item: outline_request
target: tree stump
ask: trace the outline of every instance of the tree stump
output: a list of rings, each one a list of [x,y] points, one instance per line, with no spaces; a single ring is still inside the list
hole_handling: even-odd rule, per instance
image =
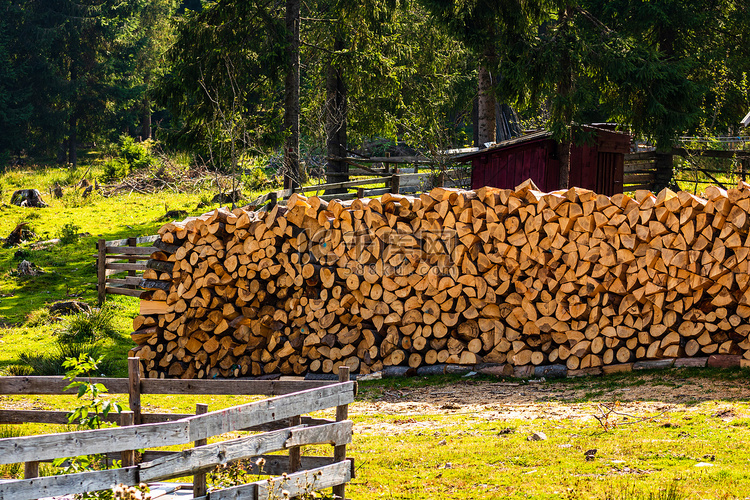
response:
[[[14,192],[11,198],[11,204],[23,207],[31,207],[40,208],[49,206],[42,200],[40,192],[36,189],[22,189]]]

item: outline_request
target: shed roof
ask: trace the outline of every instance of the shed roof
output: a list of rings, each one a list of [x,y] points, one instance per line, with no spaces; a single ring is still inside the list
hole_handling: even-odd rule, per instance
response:
[[[499,142],[487,148],[474,152],[458,155],[454,158],[459,162],[463,161],[467,161],[485,154],[494,150],[502,149],[510,146],[522,144],[529,142],[533,142],[537,140],[550,138],[552,135],[551,131],[542,130],[534,132],[508,140]]]

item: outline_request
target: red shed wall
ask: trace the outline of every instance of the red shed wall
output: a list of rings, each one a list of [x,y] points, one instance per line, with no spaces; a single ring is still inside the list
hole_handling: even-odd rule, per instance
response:
[[[545,138],[497,149],[490,149],[472,159],[472,189],[488,186],[512,189],[530,177],[542,191],[548,192],[559,189],[559,162],[556,157],[556,142],[549,138]],[[630,136],[599,129],[593,143],[571,146],[569,181],[570,185],[590,189],[600,194],[613,195],[623,191],[624,154],[629,151]]]
[[[530,177],[542,191],[549,191],[557,189],[559,184],[559,162],[553,158],[555,143],[549,139],[545,139],[498,150],[489,150],[484,154],[475,157],[472,161],[472,189],[477,189],[483,186],[488,186],[512,189]]]

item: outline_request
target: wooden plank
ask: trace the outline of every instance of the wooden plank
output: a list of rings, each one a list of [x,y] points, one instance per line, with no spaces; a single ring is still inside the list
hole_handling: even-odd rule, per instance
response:
[[[218,465],[233,461],[252,457],[259,454],[282,450],[285,442],[291,435],[293,429],[282,429],[277,431],[230,440],[208,445],[187,449],[177,454],[165,457],[140,465],[140,480],[145,482],[154,481],[189,475],[212,469]]]
[[[146,482],[162,480],[194,474],[210,470],[219,465],[229,462],[254,457],[258,455],[282,450],[301,445],[346,443],[351,442],[352,421],[346,421],[306,428],[301,426],[283,429],[193,448],[140,465],[140,480]]]
[[[68,425],[68,416],[71,412],[62,411],[40,410],[0,410],[0,424],[43,423]],[[119,421],[119,415],[115,413],[109,415],[106,419],[101,420],[115,423]]]
[[[683,157],[692,156],[698,156],[712,158],[723,158],[728,159],[748,157],[748,153],[740,151],[705,150],[685,148],[672,148],[672,154]]]
[[[190,428],[190,419],[186,419],[173,422],[140,425],[136,427],[110,428],[62,433],[0,439],[0,464],[5,464],[103,453],[183,444],[194,440],[189,438]]]
[[[160,238],[158,234],[156,235],[150,235],[138,237],[136,239],[136,244],[150,243],[155,241]],[[120,247],[128,245],[128,238],[123,239],[115,240],[109,240],[105,242],[106,246],[113,247]]]
[[[649,151],[647,152],[642,152],[626,154],[625,153],[624,158],[625,162],[631,161],[654,160],[656,157],[656,151]]]
[[[348,460],[321,467],[287,475],[286,478],[279,477],[239,486],[213,491],[207,496],[208,500],[231,500],[281,498],[281,491],[284,490],[288,492],[290,498],[323,489],[346,483],[351,480],[351,466]]]
[[[323,425],[308,427],[302,427],[293,431],[285,443],[285,448],[296,446],[318,444],[328,444],[337,446],[351,443],[352,437],[353,423],[350,419]]]
[[[646,172],[642,173],[628,173],[623,175],[624,182],[629,183],[633,183],[647,181],[652,180],[656,178],[655,172]]]
[[[140,382],[141,394],[242,395],[256,395],[277,396],[339,384],[334,381],[294,380],[220,380],[142,379]],[[74,390],[64,391],[65,387],[70,383],[61,376],[0,376],[0,395],[41,394],[75,394]],[[104,384],[111,394],[128,394],[128,378],[93,377],[92,382]],[[89,379],[75,379],[83,382]]]
[[[654,187],[652,183],[642,184],[634,184],[624,183],[624,188],[622,188],[626,191],[634,191],[642,189],[645,190],[650,190]]]
[[[392,157],[380,157],[358,158],[351,157],[343,158],[338,158],[332,157],[327,159],[338,161],[346,161],[352,164],[363,163],[363,164],[372,163],[384,163],[407,164],[421,163],[426,164],[430,164],[435,163],[435,160],[422,156],[396,156]]]
[[[119,246],[107,246],[106,250],[108,257],[112,254],[120,254],[128,256],[131,255],[150,255],[159,250],[155,247],[141,247]]]
[[[248,467],[247,472],[251,474],[260,475],[279,475],[291,472],[289,464],[289,457],[285,455],[256,455],[253,460],[246,464]],[[303,456],[300,457],[300,470],[317,468],[334,463],[333,456],[324,457],[318,456]],[[262,457],[265,461],[261,470],[257,464],[257,461]]]
[[[390,188],[380,188],[376,189],[364,190],[363,197],[381,196],[382,195],[388,193],[390,193]]]
[[[391,176],[386,177],[379,177],[345,182],[314,185],[295,188],[295,192],[300,192],[321,191],[329,189],[345,188],[373,184],[378,184],[391,181]]]
[[[191,379],[141,379],[140,386],[142,394],[193,394],[198,395],[202,394],[209,395],[254,395],[277,396],[334,385],[334,381],[278,380],[251,380]]]
[[[140,285],[141,280],[142,282],[142,278],[137,276],[133,277],[128,276],[124,278],[113,278],[107,279],[107,284],[116,285],[141,286]]]
[[[146,264],[132,263],[112,263],[106,262],[106,269],[111,270],[125,271],[129,270],[142,271],[146,270],[147,268]]]
[[[337,194],[328,194],[316,195],[318,198],[329,201],[334,199],[343,200],[356,199],[356,193],[339,193]]]
[[[0,424],[45,423],[67,425],[70,412],[65,411],[45,410],[22,410],[8,409],[6,410],[0,410]],[[172,422],[193,416],[193,414],[150,413],[149,413],[142,415],[142,423],[146,424],[166,422]],[[119,419],[117,414],[111,414],[102,421],[117,423]]]
[[[633,173],[649,173],[656,172],[655,167],[650,164],[634,164],[630,165],[624,165],[624,174]]]
[[[139,255],[117,254],[107,254],[106,258],[108,263],[114,263],[120,261],[134,262],[139,261],[148,260],[151,258],[151,254],[145,255]]]
[[[120,274],[127,271],[113,270],[107,270],[104,272],[104,276],[107,278],[110,276],[117,274]],[[140,271],[136,271],[136,273],[140,273]]]
[[[186,419],[189,423],[190,441],[201,439],[258,425],[337,406],[346,405],[354,401],[356,386],[355,382],[345,382],[277,397],[196,416]]]
[[[0,483],[0,499],[17,500],[30,500],[98,490],[109,489],[115,484],[123,483],[129,485],[138,484],[138,471],[137,467],[124,468],[45,477]]]
[[[106,293],[110,294],[131,296],[134,297],[140,297],[144,290],[115,287],[106,287]]]
[[[65,391],[65,387],[70,384],[70,381],[64,380],[62,376],[4,376],[0,378],[0,394],[5,395],[24,394],[28,395],[35,394],[76,394],[76,389]],[[95,377],[90,380],[94,383],[101,383],[107,388],[109,393],[114,394],[128,394],[127,379],[121,378],[115,378]],[[79,381],[88,382],[88,379],[79,378],[74,381]]]

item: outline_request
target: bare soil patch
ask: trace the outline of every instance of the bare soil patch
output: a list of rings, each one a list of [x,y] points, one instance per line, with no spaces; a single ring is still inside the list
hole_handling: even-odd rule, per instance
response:
[[[415,421],[413,416],[472,415],[484,419],[501,420],[572,419],[593,420],[600,404],[619,403],[618,412],[641,416],[663,413],[710,413],[712,417],[728,420],[750,417],[750,410],[740,403],[750,401],[750,387],[745,380],[726,380],[707,378],[681,378],[673,376],[649,375],[623,382],[621,386],[598,379],[580,383],[538,382],[498,382],[469,380],[443,386],[391,389],[383,389],[381,394],[350,406],[350,414],[363,416],[386,415],[401,416],[390,423],[380,423],[375,427],[368,426],[371,432],[387,432],[394,427],[404,430],[410,427],[421,428],[425,422]]]

